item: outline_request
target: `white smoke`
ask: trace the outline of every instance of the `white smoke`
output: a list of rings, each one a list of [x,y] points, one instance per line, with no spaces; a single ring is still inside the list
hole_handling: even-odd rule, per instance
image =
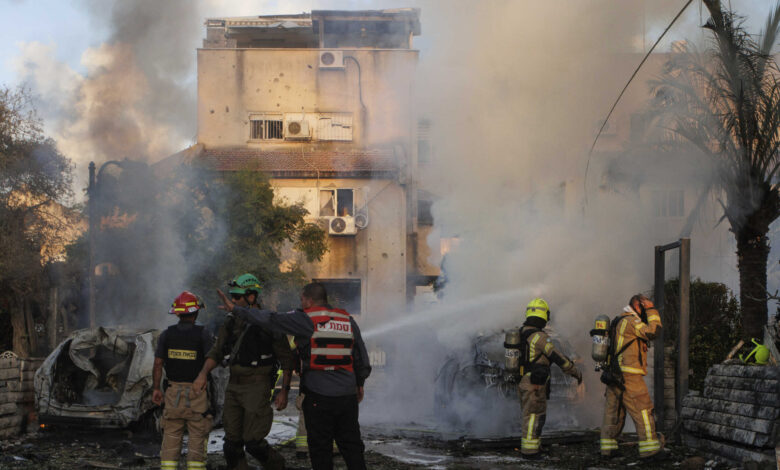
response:
[[[552,325],[581,358],[587,389],[586,402],[568,411],[584,426],[598,426],[604,390],[593,370],[588,332],[596,315],[617,316],[631,295],[653,289],[653,246],[673,241],[680,234],[655,218],[636,190],[641,182],[663,183],[664,171],[657,156],[602,141],[591,163],[587,206],[583,206],[587,152],[610,105],[650,45],[685,2],[615,2],[607,0],[583,3],[561,1],[539,2],[492,1],[476,8],[469,2],[423,3],[423,38],[433,38],[422,55],[417,89],[422,115],[432,120],[433,166],[422,175],[422,186],[439,196],[433,207],[437,233],[460,239],[457,247],[447,255],[443,306],[415,312],[402,319],[365,333],[397,353],[388,384],[397,384],[379,398],[382,415],[369,418],[417,419],[433,408],[434,379],[449,350],[468,350],[475,335],[522,324],[526,302],[541,295],[552,305]],[[699,225],[693,235],[693,277],[737,285],[733,241],[725,229]],[[647,81],[660,71],[656,66],[655,72],[641,71],[611,125],[627,128],[630,109],[640,110],[649,97]],[[616,185],[602,177],[608,159],[616,157],[648,175],[643,180]],[[689,10],[658,51],[667,52],[672,40],[687,38],[695,42],[705,38],[698,29],[698,9]],[[485,411],[500,404],[483,400],[473,404],[474,432],[504,431],[507,427]],[[699,168],[682,182],[687,191],[695,191],[707,169]],[[667,277],[675,277],[676,262],[667,262]],[[431,252],[439,251],[438,236],[431,236]],[[551,428],[563,417],[547,416]]]

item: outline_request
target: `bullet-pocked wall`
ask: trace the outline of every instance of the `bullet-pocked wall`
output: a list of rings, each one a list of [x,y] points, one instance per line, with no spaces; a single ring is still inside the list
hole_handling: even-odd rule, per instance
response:
[[[352,140],[326,141],[314,138],[309,142],[320,148],[374,147],[400,144],[411,150],[416,124],[416,118],[411,93],[418,56],[418,51],[400,49],[384,50],[338,49],[344,59],[344,67],[326,68],[320,66],[320,49],[198,49],[198,142],[208,147],[224,147],[249,146],[269,150],[287,149],[302,144],[282,139],[253,139],[250,118],[256,115],[266,114],[351,113]]]

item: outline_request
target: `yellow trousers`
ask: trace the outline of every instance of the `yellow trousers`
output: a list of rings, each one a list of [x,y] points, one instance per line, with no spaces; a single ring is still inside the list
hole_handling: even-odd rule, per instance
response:
[[[165,393],[165,406],[162,418],[163,438],[160,456],[162,470],[174,470],[178,468],[178,462],[181,454],[182,438],[186,429],[189,436],[187,456],[187,470],[200,469],[206,469],[206,450],[209,433],[212,427],[212,416],[204,416],[208,409],[208,400],[206,391],[196,395],[191,390],[192,383],[172,382]]]
[[[656,433],[653,411],[654,407],[642,375],[624,373],[625,385],[625,391],[618,387],[608,386],[606,390],[606,399],[602,426],[601,431],[600,447],[602,455],[608,456],[618,448],[617,437],[622,433],[627,411],[634,422],[639,439],[638,448],[640,457],[649,457],[659,452],[663,446]]]
[[[541,449],[541,434],[546,418],[546,409],[547,401],[545,385],[537,385],[531,384],[530,378],[530,374],[526,374],[521,380],[519,386],[519,393],[522,409],[522,426],[521,453],[525,455],[533,455],[539,453]]]

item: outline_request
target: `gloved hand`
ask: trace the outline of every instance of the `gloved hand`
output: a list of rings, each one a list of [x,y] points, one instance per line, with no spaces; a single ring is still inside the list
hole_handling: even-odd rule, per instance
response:
[[[578,383],[578,385],[582,383],[582,374],[578,367],[574,366],[570,371],[570,375],[576,379]]]

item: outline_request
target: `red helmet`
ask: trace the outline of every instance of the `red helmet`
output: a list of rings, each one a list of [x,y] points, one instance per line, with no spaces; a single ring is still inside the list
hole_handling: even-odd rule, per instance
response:
[[[198,296],[188,291],[184,291],[175,299],[169,311],[170,314],[176,314],[176,315],[196,313],[199,309],[205,308],[205,304],[203,302]]]

